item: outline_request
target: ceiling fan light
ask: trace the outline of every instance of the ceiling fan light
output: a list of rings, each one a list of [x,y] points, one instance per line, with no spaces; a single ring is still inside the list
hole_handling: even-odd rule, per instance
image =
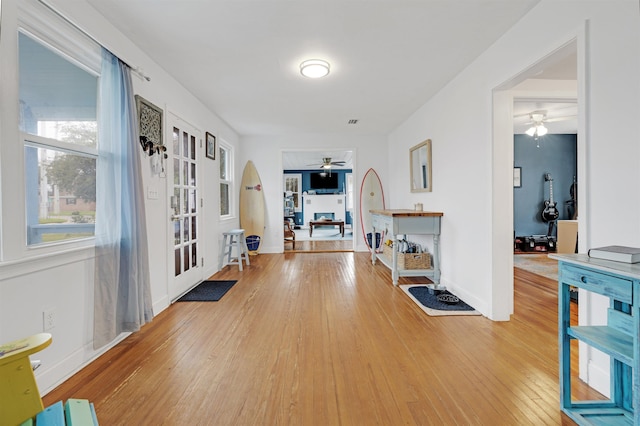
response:
[[[524,132],[529,136],[534,136],[534,135],[536,132],[536,128],[534,125]]]
[[[300,71],[303,76],[311,78],[320,78],[325,76],[329,74],[330,68],[330,64],[324,60],[316,59],[313,59],[304,61],[300,64]]]
[[[536,131],[538,136],[543,136],[547,134],[548,133],[548,129],[542,124],[541,123],[538,127],[537,125]]]

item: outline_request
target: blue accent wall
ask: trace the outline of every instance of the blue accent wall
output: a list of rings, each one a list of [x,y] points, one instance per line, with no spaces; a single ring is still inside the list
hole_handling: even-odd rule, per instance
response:
[[[346,193],[346,179],[345,175],[353,171],[350,169],[332,169],[331,173],[338,175],[338,190],[316,190],[316,194],[333,194]],[[302,174],[302,182],[301,186],[302,192],[309,191],[310,189],[310,173],[316,173],[321,171],[317,169],[315,170],[285,170],[283,174]],[[295,212],[295,223],[299,225],[303,224],[303,212]],[[346,213],[346,224],[351,224],[353,223],[351,215],[348,210]]]
[[[548,224],[541,220],[541,215],[545,200],[549,199],[549,183],[544,180],[545,173],[550,173],[553,180],[553,197],[560,214],[559,220],[571,219],[567,210],[566,201],[571,200],[570,189],[575,175],[577,180],[577,134],[556,134],[540,137],[538,141],[527,135],[514,135],[514,167],[521,167],[521,187],[514,189],[514,230],[516,236],[546,235],[548,231]],[[552,234],[556,235],[557,229]]]

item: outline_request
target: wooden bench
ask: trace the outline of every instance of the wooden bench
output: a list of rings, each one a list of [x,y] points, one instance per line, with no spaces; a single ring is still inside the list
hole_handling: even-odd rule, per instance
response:
[[[44,349],[52,343],[52,336],[48,333],[39,333],[27,338],[0,345],[0,426],[8,425],[65,426],[98,426],[94,406],[88,400],[76,399],[70,399],[63,405],[61,401],[44,408],[34,375],[32,366],[29,356]]]

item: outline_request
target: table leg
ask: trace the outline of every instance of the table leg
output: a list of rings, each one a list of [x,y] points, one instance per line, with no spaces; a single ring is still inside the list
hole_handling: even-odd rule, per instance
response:
[[[372,247],[371,252],[372,264],[374,265],[376,264],[376,260],[377,254],[376,256],[376,252]],[[372,230],[373,235],[375,235],[375,227],[373,227]]]
[[[344,227],[345,227],[344,223],[340,224],[339,226],[341,234],[341,235],[344,239]]]
[[[395,287],[398,283],[399,274],[398,269],[398,243],[397,236],[393,234],[392,242],[393,240],[392,253],[392,269],[391,267],[392,275],[392,282]]]
[[[310,222],[309,231],[309,235],[311,238],[313,229],[313,224],[311,223]]]
[[[439,235],[436,233],[433,237],[434,247],[434,252],[433,256],[434,262],[433,268],[434,276],[434,284],[440,284],[440,252]]]

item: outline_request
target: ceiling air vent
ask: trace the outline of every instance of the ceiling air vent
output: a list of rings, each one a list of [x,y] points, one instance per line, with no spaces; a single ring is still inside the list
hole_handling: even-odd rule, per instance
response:
[[[358,120],[359,119],[350,119],[348,122],[348,124],[357,124]]]

